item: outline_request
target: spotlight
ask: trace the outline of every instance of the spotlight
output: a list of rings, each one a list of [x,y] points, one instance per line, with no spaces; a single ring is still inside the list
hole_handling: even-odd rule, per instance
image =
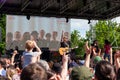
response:
[[[91,22],[89,18],[88,20],[88,24],[92,23]]]
[[[27,20],[30,20],[30,15],[28,15],[26,16]]]
[[[68,17],[66,17],[66,23],[70,22],[69,21]]]

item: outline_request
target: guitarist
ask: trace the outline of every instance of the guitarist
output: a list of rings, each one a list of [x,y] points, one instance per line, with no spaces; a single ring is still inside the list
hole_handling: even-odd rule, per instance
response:
[[[69,49],[71,47],[71,43],[66,36],[64,36],[62,42],[61,41],[61,46],[60,47],[64,48],[68,47]]]
[[[63,48],[67,48],[65,47],[70,48],[71,48],[71,43],[65,35],[62,40],[64,41],[61,42],[61,46],[59,47]],[[73,49],[69,52],[65,54],[69,54],[70,59],[72,60],[76,60],[75,57],[75,49]]]

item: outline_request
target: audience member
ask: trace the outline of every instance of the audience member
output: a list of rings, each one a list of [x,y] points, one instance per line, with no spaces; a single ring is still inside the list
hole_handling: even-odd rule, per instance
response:
[[[41,53],[42,53],[40,49],[37,45],[35,41],[29,40],[28,41],[27,39],[26,44],[25,46],[26,50],[27,51],[23,52],[23,61],[22,59],[23,63],[23,68],[29,64],[31,63],[35,63],[35,62],[39,61]],[[32,52],[33,48],[36,48],[37,52],[33,52],[33,50]]]
[[[47,75],[46,70],[42,67],[43,66],[37,63],[32,63],[28,65],[22,70],[22,72],[20,78],[22,80],[49,80],[47,79]]]
[[[0,75],[2,76],[6,76],[6,69],[5,71],[4,67],[6,64],[6,63],[0,60]]]
[[[114,66],[112,64],[107,61],[101,61],[97,63],[95,69],[95,80],[116,80],[116,76]]]
[[[73,68],[70,76],[71,80],[92,80],[93,75],[91,71],[90,73],[90,69],[88,67],[84,66],[79,66],[81,67],[75,67]]]
[[[112,51],[112,48],[109,41],[107,40],[105,40],[104,49],[104,59],[106,60],[107,59],[110,63],[112,55],[111,49]]]
[[[20,80],[20,74],[18,74],[17,70],[13,65],[9,65],[11,66],[7,67],[6,74],[6,78],[7,76],[8,80]]]

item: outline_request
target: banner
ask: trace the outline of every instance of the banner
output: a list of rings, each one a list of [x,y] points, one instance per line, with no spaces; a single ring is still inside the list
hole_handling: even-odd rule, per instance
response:
[[[7,15],[6,30],[6,49],[8,50],[12,49],[15,50],[13,49],[25,50],[25,44],[26,40],[31,40],[29,39],[35,40],[40,48],[42,48],[46,47],[50,49],[51,50],[55,51],[59,49],[60,45],[61,38],[62,34],[67,37],[70,38],[70,21],[68,22],[67,23],[65,18],[46,17],[36,17],[30,16],[30,20],[27,20],[26,16],[19,16]]]

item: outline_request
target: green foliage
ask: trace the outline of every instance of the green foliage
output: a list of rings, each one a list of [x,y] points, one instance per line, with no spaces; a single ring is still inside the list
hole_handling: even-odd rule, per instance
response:
[[[72,48],[78,46],[78,47],[75,52],[76,52],[76,55],[82,57],[84,54],[84,46],[83,48],[85,40],[86,39],[82,39],[80,35],[80,32],[78,30],[74,30],[71,34],[71,38]]]
[[[117,43],[113,42],[116,38],[116,40],[119,46],[120,44],[120,40],[119,42],[120,37],[119,33],[120,35],[120,27],[117,23],[110,20],[106,21],[99,21],[94,25],[92,26],[91,24],[93,32],[95,35],[96,36],[94,36],[96,40],[98,40],[100,47],[103,48],[104,42],[105,39],[109,40],[111,42],[112,46],[116,46],[116,44]],[[91,36],[92,38],[91,32],[90,34],[91,31],[92,30],[88,31],[86,36],[88,36],[86,37],[90,39]]]
[[[79,31],[75,30],[71,33],[71,37],[72,47],[78,46],[80,38],[81,38],[80,33]]]
[[[6,15],[2,15],[0,18],[0,25],[1,33],[0,46],[0,53],[4,54],[5,46],[5,42],[6,30]]]

